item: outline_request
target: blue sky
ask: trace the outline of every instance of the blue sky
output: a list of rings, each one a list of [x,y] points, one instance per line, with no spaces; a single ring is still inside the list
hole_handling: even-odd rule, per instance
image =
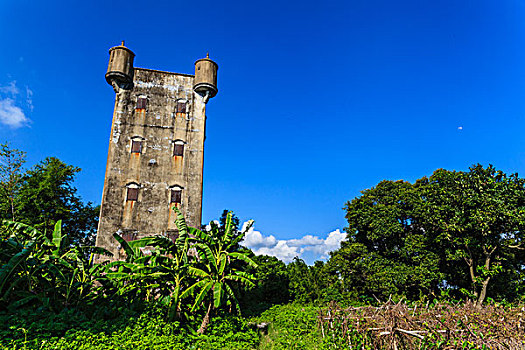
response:
[[[413,181],[440,168],[465,170],[474,163],[492,164],[506,172],[525,173],[525,1],[415,1],[267,1],[263,2],[87,1],[0,1],[0,139],[28,152],[28,167],[50,155],[82,168],[76,182],[81,197],[99,204],[101,197],[114,98],[113,90],[104,80],[109,48],[123,41],[136,53],[135,66],[192,74],[194,61],[208,52],[219,65],[219,94],[209,103],[205,160],[203,217],[205,222],[218,217],[224,208],[233,209],[242,220],[254,219],[261,238],[250,236],[262,247],[275,248],[281,241],[300,250],[309,239],[315,248],[301,254],[308,260],[320,257],[323,244],[345,226],[343,204],[384,179],[401,179]]]

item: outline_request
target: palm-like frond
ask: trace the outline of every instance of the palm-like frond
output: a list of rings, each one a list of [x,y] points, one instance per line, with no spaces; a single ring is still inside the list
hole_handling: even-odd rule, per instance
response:
[[[36,245],[36,241],[30,241],[22,250],[10,258],[10,260],[0,268],[0,293],[3,291],[8,281],[11,276],[15,271],[19,265],[23,263],[29,256],[34,249]]]
[[[214,306],[215,308],[219,308],[221,304],[223,297],[223,291],[224,293],[223,287],[224,283],[220,282],[216,282],[213,287],[213,292]]]
[[[219,274],[223,274],[225,270],[226,265],[228,258],[227,254],[221,254],[219,260],[219,265],[218,272]]]
[[[242,271],[234,271],[234,272],[225,276],[224,275],[224,279],[238,281],[242,282],[248,285],[248,286],[252,286],[256,285],[253,282],[256,278],[252,275]]]
[[[208,280],[204,280],[204,279],[196,282],[181,293],[180,298],[181,299],[183,299],[188,296],[192,294],[193,294],[194,290],[201,288],[206,284],[208,283]]]
[[[196,239],[201,241],[207,244],[212,245],[213,245],[214,242],[212,236],[209,234],[203,231],[196,228],[191,228],[190,226],[189,231],[190,235],[193,235]]]
[[[133,250],[130,246],[127,241],[122,238],[119,234],[115,233],[114,232],[113,236],[120,244],[124,250],[127,256],[127,258],[131,259],[134,255],[134,251]]]
[[[228,254],[235,259],[241,260],[245,262],[250,266],[254,268],[257,268],[258,266],[248,255],[243,253],[237,252],[233,252]]]
[[[189,267],[188,268],[188,273],[192,276],[202,278],[208,278],[210,277],[209,273],[206,272],[198,268],[191,266]]]
[[[55,225],[54,228],[52,235],[52,243],[55,248],[52,253],[58,256],[59,255],[63,245],[63,239],[61,226],[62,222],[62,220],[58,220]]]
[[[7,220],[3,220],[2,223],[10,230],[13,235],[16,233],[17,236],[24,235],[28,238],[38,238],[44,236],[43,233],[38,230],[34,227],[29,225],[18,222]]]
[[[232,216],[232,212],[230,211],[229,211],[226,216],[226,218],[224,226],[225,241],[228,242],[232,240],[232,232],[231,232],[233,228]]]
[[[236,308],[236,309],[240,316],[241,312],[240,305],[233,291],[229,285],[227,284],[225,284],[225,289],[227,293],[234,302],[235,303],[233,303]]]
[[[206,263],[212,265],[215,271],[218,271],[218,268],[216,258],[212,251],[210,246],[206,244],[202,243],[197,243],[196,246],[199,249],[204,252],[206,259]]]

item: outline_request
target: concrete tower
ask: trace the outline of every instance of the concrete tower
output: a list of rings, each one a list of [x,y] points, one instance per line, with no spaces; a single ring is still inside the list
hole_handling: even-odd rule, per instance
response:
[[[106,79],[114,89],[116,94],[99,223],[96,244],[111,251],[116,259],[121,258],[118,242],[112,237],[115,231],[128,241],[147,236],[160,234],[173,237],[176,233],[174,206],[180,208],[190,226],[199,227],[201,223],[204,142],[205,136],[206,102],[217,94],[217,64],[207,57],[195,62],[195,75],[167,72],[133,67],[134,53],[123,44],[109,49],[110,57]]]

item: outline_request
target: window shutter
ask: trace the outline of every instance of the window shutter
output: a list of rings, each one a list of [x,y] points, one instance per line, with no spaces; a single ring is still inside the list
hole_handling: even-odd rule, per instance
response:
[[[175,144],[174,147],[173,156],[183,156],[184,149],[184,145],[182,144]]]
[[[178,237],[179,236],[178,231],[169,231],[167,232],[167,236],[174,244],[175,242]]]
[[[132,144],[131,151],[133,153],[141,153],[142,145],[142,141],[134,140],[132,140]]]
[[[137,109],[146,109],[147,102],[147,98],[143,97],[139,97],[137,100]]]
[[[174,190],[171,190],[171,203],[175,203],[180,204],[181,202],[181,197],[182,191],[178,189]]]
[[[130,201],[137,201],[138,197],[139,188],[127,188],[127,200]]]
[[[135,240],[136,236],[136,233],[132,232],[126,232],[122,234],[122,238],[127,242],[129,242]]]
[[[178,102],[177,105],[177,113],[186,113],[186,102]]]

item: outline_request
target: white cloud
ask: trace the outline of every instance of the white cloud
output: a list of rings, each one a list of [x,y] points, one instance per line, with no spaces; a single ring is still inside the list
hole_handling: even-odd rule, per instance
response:
[[[0,86],[0,93],[2,93],[7,94],[12,96],[16,96],[19,92],[18,88],[16,86],[16,81],[11,81],[8,85],[4,86]]]
[[[463,128],[464,127],[460,126],[456,129],[461,130],[463,130]]]
[[[282,240],[278,240],[272,235],[266,236],[252,227],[246,234],[242,244],[251,249],[255,254],[260,255],[262,254],[267,255],[274,256],[287,263],[291,262],[294,257],[304,258],[307,252],[311,252],[314,260],[326,260],[329,256],[329,252],[333,251],[339,248],[341,243],[346,237],[346,233],[342,232],[338,229],[329,233],[325,239],[311,235],[306,235],[298,239]],[[244,223],[243,228],[244,229],[247,223]]]
[[[276,246],[277,242],[276,238],[272,235],[265,237],[258,231],[254,231],[253,225],[246,235],[243,241],[243,245],[247,246],[247,247],[256,249],[263,248],[271,247]],[[242,232],[246,229],[248,222],[243,223]]]
[[[18,128],[29,124],[29,119],[25,115],[21,108],[17,107],[14,102],[11,98],[6,98],[0,101],[0,123],[4,124],[12,128]]]
[[[31,112],[33,112],[34,108],[32,100],[33,95],[33,91],[28,87],[26,85],[26,102]]]
[[[19,105],[20,99],[17,98],[20,93],[15,81],[11,81],[8,85],[0,86],[0,124],[3,124],[14,129],[30,125],[30,120]],[[32,100],[33,92],[26,86],[26,98],[25,102],[29,110],[33,112],[33,105]]]
[[[338,229],[329,233],[327,238],[323,240],[321,244],[313,245],[305,247],[306,251],[310,250],[320,255],[321,259],[325,259],[329,258],[329,252],[339,249],[342,241],[346,239],[346,233],[342,232]]]
[[[285,240],[279,240],[274,246],[270,247],[262,247],[254,249],[253,248],[253,252],[257,255],[267,255],[274,256],[283,261],[287,263],[291,262],[295,256],[300,257],[301,253],[302,252],[298,252],[298,247],[290,247]]]

